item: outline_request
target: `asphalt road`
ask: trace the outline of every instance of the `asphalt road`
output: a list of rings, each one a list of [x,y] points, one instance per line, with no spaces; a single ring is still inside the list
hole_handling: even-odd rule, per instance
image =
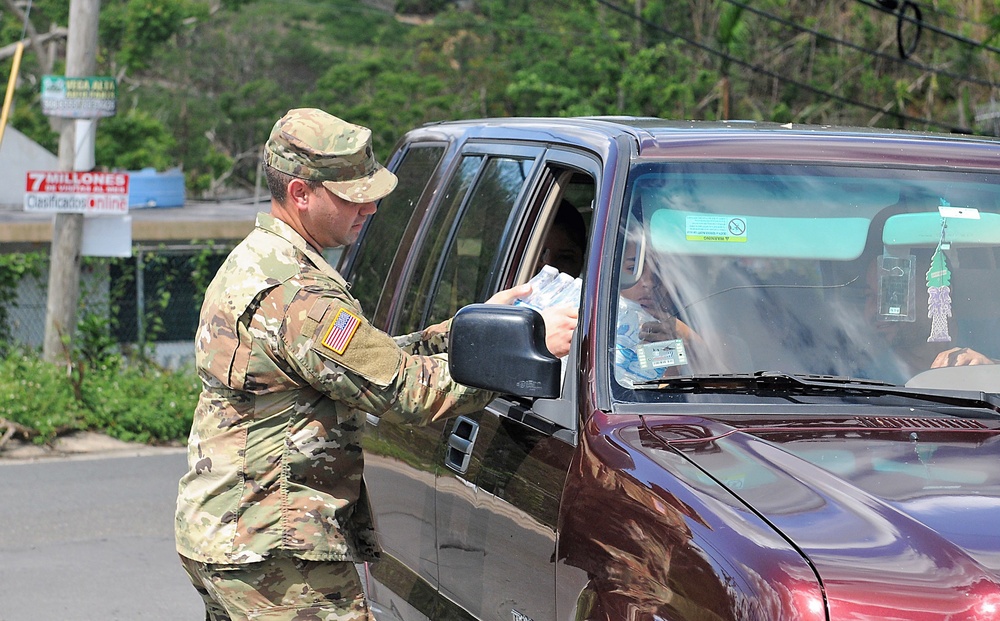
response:
[[[175,621],[204,619],[204,608],[180,566],[173,545],[173,519],[177,482],[185,467],[185,456],[179,449],[149,455],[55,459],[26,462],[0,461],[0,621],[107,621],[122,620]]]

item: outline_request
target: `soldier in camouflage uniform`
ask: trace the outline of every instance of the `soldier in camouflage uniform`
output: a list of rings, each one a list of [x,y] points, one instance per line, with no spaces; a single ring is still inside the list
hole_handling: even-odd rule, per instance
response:
[[[320,256],[322,248],[353,244],[377,200],[395,189],[396,177],[374,160],[370,131],[315,109],[296,109],[277,122],[264,149],[265,169],[272,198],[271,214],[259,214],[255,230],[233,250],[206,291],[196,342],[196,362],[203,385],[188,442],[189,470],[179,483],[175,535],[183,566],[205,601],[209,621],[245,619],[350,620],[370,618],[354,563],[377,559],[378,550],[362,475],[361,437],[367,412],[420,424],[481,409],[494,395],[453,383],[443,353],[448,323],[397,341],[369,325],[340,274]],[[504,301],[524,292],[511,290],[491,300]]]

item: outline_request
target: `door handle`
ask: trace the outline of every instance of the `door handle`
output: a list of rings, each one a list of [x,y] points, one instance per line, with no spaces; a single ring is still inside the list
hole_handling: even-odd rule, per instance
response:
[[[456,419],[449,437],[445,460],[445,466],[461,474],[465,473],[469,466],[479,427],[478,423],[464,416],[460,416]]]

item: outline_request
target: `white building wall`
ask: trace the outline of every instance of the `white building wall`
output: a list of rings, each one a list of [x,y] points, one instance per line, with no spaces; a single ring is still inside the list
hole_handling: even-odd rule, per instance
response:
[[[22,209],[26,184],[26,172],[34,170],[50,171],[59,170],[58,157],[14,128],[8,125],[4,132],[2,144],[0,144],[0,209]]]

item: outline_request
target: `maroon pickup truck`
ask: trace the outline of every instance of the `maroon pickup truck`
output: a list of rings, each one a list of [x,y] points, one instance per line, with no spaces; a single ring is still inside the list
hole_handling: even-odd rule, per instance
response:
[[[862,129],[743,123],[672,122],[642,118],[532,118],[439,123],[412,130],[401,140],[388,163],[400,180],[339,266],[378,327],[403,335],[454,315],[448,360],[456,379],[500,394],[483,411],[419,428],[374,419],[366,443],[366,477],[383,549],[382,560],[367,567],[367,592],[378,619],[575,620],[990,620],[1000,618],[1000,175],[1000,142],[991,139]],[[569,356],[559,360],[547,352],[538,309],[554,304],[578,305],[580,321]],[[493,292],[537,278],[532,298],[510,306],[481,305]]]

